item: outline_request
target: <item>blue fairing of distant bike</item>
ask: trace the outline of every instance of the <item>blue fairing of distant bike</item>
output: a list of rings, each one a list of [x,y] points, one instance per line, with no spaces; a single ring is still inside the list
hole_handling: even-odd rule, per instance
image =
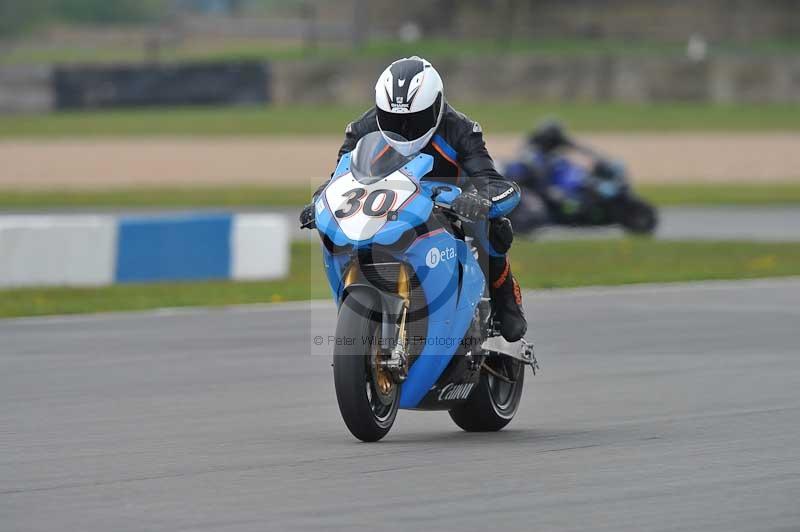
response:
[[[549,163],[549,169],[548,183],[563,192],[565,196],[571,199],[579,200],[581,196],[581,191],[588,174],[587,170],[581,166],[574,163],[564,157],[560,157]]]

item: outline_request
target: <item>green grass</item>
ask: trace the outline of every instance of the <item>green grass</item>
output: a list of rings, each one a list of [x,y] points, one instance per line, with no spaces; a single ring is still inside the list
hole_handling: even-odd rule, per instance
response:
[[[692,205],[701,206],[729,205],[738,206],[770,206],[800,204],[800,178],[795,182],[755,183],[708,183],[642,184],[635,187],[638,193],[660,206]]]
[[[740,279],[800,275],[800,243],[706,242],[661,241],[642,239],[587,241],[520,242],[515,245],[511,256],[514,271],[523,286],[530,289],[653,282],[669,282],[720,279]],[[205,282],[126,285],[97,288],[63,288],[0,290],[0,317],[117,311],[189,306],[218,306],[329,297],[330,293],[324,281],[318,244],[293,243],[291,275],[288,279],[268,282]]]
[[[646,56],[650,57],[683,56],[687,47],[684,42],[635,41],[625,40],[565,38],[561,39],[508,40],[470,39],[424,39],[410,44],[395,40],[371,40],[356,50],[347,44],[324,43],[317,47],[254,39],[230,39],[220,42],[187,42],[162,48],[159,55],[160,61],[199,60],[253,60],[294,61],[302,59],[332,60],[343,59],[395,58],[417,54],[435,61],[480,56],[514,55],[572,57],[611,56]],[[108,46],[42,46],[34,42],[21,43],[0,55],[0,64],[101,63],[141,62],[148,59],[143,46],[112,45]],[[800,50],[800,40],[765,40],[751,43],[746,46],[729,43],[711,43],[710,54],[793,54]]]
[[[225,136],[342,134],[345,125],[361,113],[369,105],[366,99],[363,106],[319,106],[313,105],[210,108],[199,107],[81,112],[63,112],[35,115],[12,115],[0,117],[0,139],[153,136]],[[528,132],[542,118],[557,117],[574,131],[614,131],[625,132],[648,131],[724,131],[728,132],[777,131],[800,131],[800,106],[787,104],[739,105],[735,106],[680,103],[644,105],[625,104],[540,103],[489,103],[456,106],[481,123],[488,135],[500,132]]]
[[[90,208],[131,208],[212,207],[228,208],[247,207],[292,207],[303,206],[309,202],[314,189],[306,187],[254,186],[204,187],[147,187],[99,189],[56,189],[28,190],[0,189],[0,209]]]
[[[674,282],[719,279],[740,279],[796,275],[800,274],[800,243],[767,243],[724,241],[665,241],[645,239],[620,239],[616,240],[561,241],[515,244],[511,254],[513,270],[525,288],[553,288],[598,285],[615,285],[650,282]]]
[[[292,263],[289,278],[277,281],[255,282],[229,282],[225,281],[170,283],[125,284],[96,288],[27,288],[0,291],[0,317],[82,313],[150,309],[164,307],[213,306],[309,299],[326,297],[331,292],[316,278],[322,275],[318,248],[307,243],[297,243],[292,245]],[[312,263],[319,271],[312,272]]]
[[[323,46],[311,47],[300,44],[285,44],[262,40],[230,40],[224,42],[186,43],[176,46],[164,46],[158,55],[161,61],[265,60],[276,61],[357,59],[383,58],[387,59],[413,55],[421,55],[433,60],[505,54],[555,56],[652,55],[684,54],[684,43],[632,42],[590,39],[551,39],[502,41],[496,40],[464,40],[424,39],[412,44],[394,40],[372,40],[356,50],[346,43],[340,45],[327,43]],[[24,44],[11,49],[0,57],[0,64],[130,63],[147,60],[144,47],[114,45],[102,47],[63,46],[59,47]]]
[[[228,186],[230,187],[156,188],[143,187],[115,189],[84,189],[28,190],[0,189],[0,209],[10,209],[135,208],[197,208],[201,207],[236,208],[297,207],[307,204],[313,190],[306,187],[274,186]],[[760,206],[800,204],[800,180],[794,183],[726,184],[643,184],[636,187],[641,195],[660,206],[690,205],[705,206],[725,205]]]

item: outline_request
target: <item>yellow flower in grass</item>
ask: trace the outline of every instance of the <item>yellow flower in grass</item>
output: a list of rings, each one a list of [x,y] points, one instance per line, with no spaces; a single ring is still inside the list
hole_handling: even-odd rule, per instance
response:
[[[775,269],[777,262],[777,257],[773,255],[764,255],[749,260],[746,264],[747,270],[758,271],[766,271]]]

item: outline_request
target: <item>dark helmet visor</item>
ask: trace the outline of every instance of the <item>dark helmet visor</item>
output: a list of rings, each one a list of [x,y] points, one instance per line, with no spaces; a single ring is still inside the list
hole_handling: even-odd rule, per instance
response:
[[[421,111],[410,113],[392,113],[376,107],[378,124],[383,131],[395,133],[411,141],[415,140],[423,136],[436,125],[441,109],[441,96],[440,94],[431,106]]]

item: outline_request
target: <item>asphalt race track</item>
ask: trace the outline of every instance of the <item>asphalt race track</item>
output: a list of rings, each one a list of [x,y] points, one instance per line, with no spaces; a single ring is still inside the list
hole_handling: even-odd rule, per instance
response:
[[[401,412],[392,433],[380,444],[356,443],[339,418],[328,357],[311,354],[312,336],[332,334],[334,315],[330,304],[296,305],[0,321],[0,531],[115,531],[413,530],[798,531],[800,522],[800,279],[563,291],[528,294],[527,301],[543,373],[528,380],[519,416],[504,433],[469,434],[459,431],[444,412]]]
[[[659,209],[659,226],[655,234],[655,238],[676,240],[687,239],[776,241],[800,241],[800,209],[789,206],[724,206],[688,207],[664,207]],[[585,238],[589,237],[606,238],[624,235],[623,231],[617,227],[578,228],[560,227],[550,227],[541,232],[539,238],[552,239]]]

